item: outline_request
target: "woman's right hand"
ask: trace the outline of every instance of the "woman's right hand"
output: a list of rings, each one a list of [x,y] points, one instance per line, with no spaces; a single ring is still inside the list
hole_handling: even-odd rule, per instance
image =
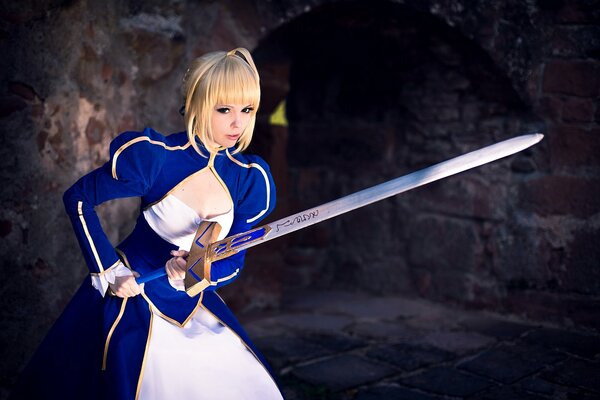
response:
[[[139,274],[133,270],[134,275],[124,276],[117,276],[114,283],[109,283],[109,290],[116,296],[123,298],[133,297],[141,293],[142,287],[136,283],[135,277],[139,277]]]
[[[174,281],[177,280],[182,280],[185,278],[186,270],[186,265],[187,261],[186,259],[190,252],[183,250],[172,250],[171,253],[172,258],[168,260],[165,266],[166,271],[169,278]]]

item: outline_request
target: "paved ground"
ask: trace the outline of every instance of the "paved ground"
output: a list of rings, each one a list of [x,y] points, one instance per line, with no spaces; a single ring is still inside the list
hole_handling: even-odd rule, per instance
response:
[[[473,399],[510,400],[563,399],[583,400],[600,399],[600,335],[557,329],[488,313],[464,311],[425,301],[394,297],[376,298],[336,292],[307,296],[291,301],[285,312],[274,315],[245,316],[242,321],[250,334],[278,374],[287,399],[394,400]]]

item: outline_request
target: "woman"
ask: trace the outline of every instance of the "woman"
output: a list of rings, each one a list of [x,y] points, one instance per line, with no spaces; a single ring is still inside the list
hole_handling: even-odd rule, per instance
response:
[[[210,286],[193,298],[184,292],[185,259],[199,224],[204,220],[217,221],[221,226],[220,238],[248,230],[271,212],[275,203],[275,190],[268,166],[260,157],[241,154],[251,140],[260,98],[259,75],[247,49],[239,48],[228,52],[213,52],[196,59],[184,78],[186,132],[164,136],[150,129],[139,132],[125,132],[113,140],[110,147],[110,159],[105,165],[81,178],[64,195],[65,206],[91,273],[46,338],[25,370],[13,398],[210,399],[280,399],[281,395],[264,362],[235,318],[214,290],[236,279],[243,266],[244,252],[213,263],[210,273]],[[141,196],[141,212],[133,232],[115,248],[109,243],[93,207],[111,198]],[[167,276],[138,285],[135,278],[157,270],[165,267]]]

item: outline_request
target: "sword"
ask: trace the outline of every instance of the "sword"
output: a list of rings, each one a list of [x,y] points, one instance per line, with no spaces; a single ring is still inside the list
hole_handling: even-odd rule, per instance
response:
[[[217,283],[210,281],[211,263],[226,258],[241,251],[334,217],[424,185],[505,157],[521,151],[541,141],[544,135],[539,133],[533,133],[512,138],[456,157],[329,202],[286,217],[239,234],[233,235],[221,240],[216,240],[221,228],[218,223],[205,221],[200,224],[188,256],[186,267],[187,271],[184,281],[186,293],[193,297],[208,287]],[[138,283],[146,282],[166,274],[165,268],[160,269],[137,279]]]

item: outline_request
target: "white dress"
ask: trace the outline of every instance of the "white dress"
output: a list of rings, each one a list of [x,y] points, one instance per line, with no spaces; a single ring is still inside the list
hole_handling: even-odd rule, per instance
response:
[[[153,309],[150,344],[147,353],[139,396],[139,400],[234,399],[247,399],[266,400],[283,398],[272,378],[265,368],[246,347],[235,333],[218,321],[211,313],[200,307],[191,319],[181,328],[166,321]],[[144,211],[144,217],[151,227],[164,239],[186,250],[190,249],[198,224],[202,221],[194,210],[172,195],[167,195],[163,200]],[[233,220],[233,209],[228,213],[209,219],[220,223],[222,227],[220,240],[227,235]],[[183,291],[183,281],[170,281],[175,288]]]

